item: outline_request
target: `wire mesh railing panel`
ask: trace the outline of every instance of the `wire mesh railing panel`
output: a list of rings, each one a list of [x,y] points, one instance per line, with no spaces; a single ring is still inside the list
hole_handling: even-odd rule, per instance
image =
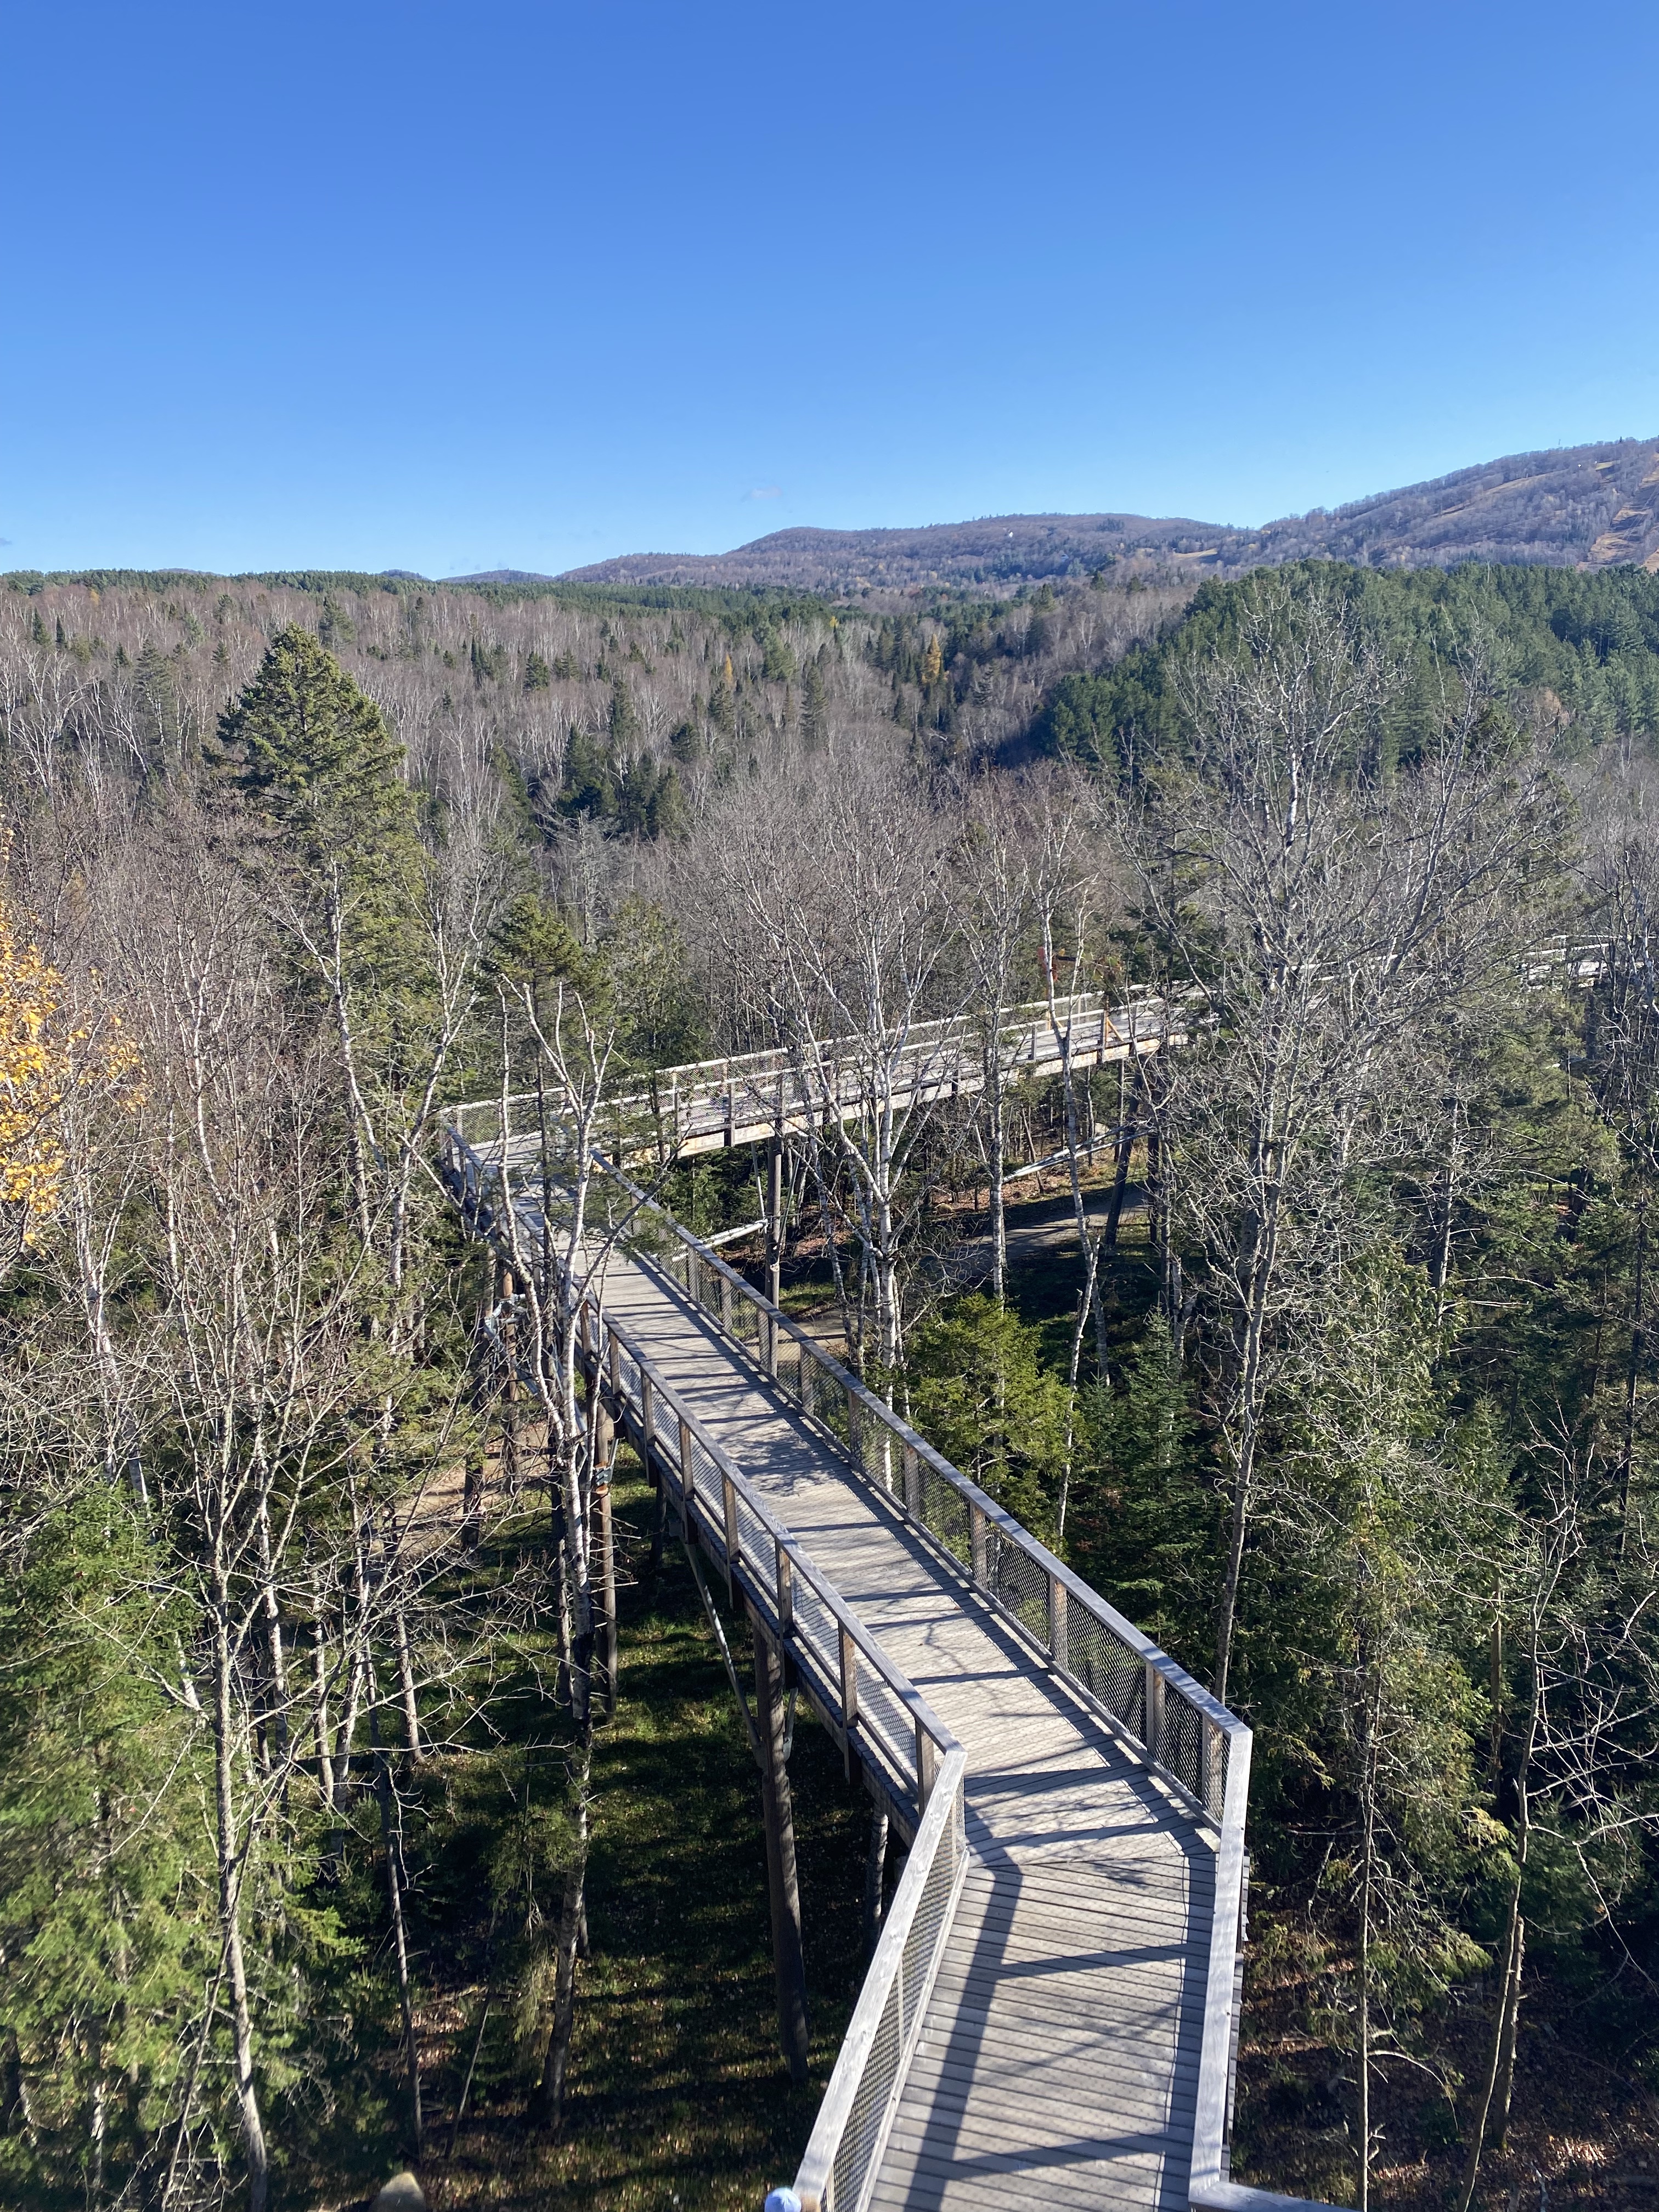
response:
[[[929,1465],[923,1468],[921,1485],[923,1524],[947,1551],[961,1563],[967,1565],[971,1561],[971,1537],[969,1504],[957,1489]]]
[[[956,1846],[956,1826],[954,1820],[945,1832],[927,1876],[922,1897],[905,1943],[902,1968],[903,2008],[907,2027],[916,2027],[915,2014],[929,1978],[948,1915],[960,1854]]]
[[[895,1978],[863,2067],[835,2159],[833,2202],[838,2212],[856,2212],[863,2197],[892,2094],[896,2085],[903,2047],[899,1982]]]
[[[705,1504],[718,1523],[721,1519],[720,1499],[721,1487],[720,1469],[716,1462],[701,1441],[694,1434],[691,1442],[694,1487],[702,1496]]]
[[[987,1528],[986,1553],[987,1579],[992,1593],[1027,1631],[1046,1645],[1048,1639],[1048,1578],[1046,1571],[1022,1545],[993,1524]]]
[[[850,1443],[848,1401],[844,1389],[838,1379],[814,1358],[811,1378],[812,1409],[819,1421],[844,1445]]]
[[[1146,1735],[1146,1668],[1142,1661],[1102,1621],[1082,1607],[1073,1606],[1067,1619],[1067,1672],[1092,1696],[1144,1742]]]
[[[775,1376],[779,1387],[796,1404],[801,1403],[803,1369],[805,1364],[796,1340],[779,1332]]]
[[[1185,1698],[1176,1694],[1165,1697],[1161,1741],[1158,1752],[1159,1761],[1192,1795],[1201,1799],[1204,1796],[1204,1725],[1200,1716]]]
[[[915,1801],[915,1729],[909,1710],[881,1674],[861,1661],[860,1671],[860,1715],[869,1730],[877,1737],[890,1766]]]
[[[807,1649],[823,1674],[833,1682],[838,1662],[838,1624],[831,1609],[811,1583],[799,1580],[793,1593],[796,1637]]]
[[[884,1488],[895,1488],[902,1453],[892,1431],[873,1409],[860,1407],[857,1455],[866,1479]]]
[[[735,1510],[739,1547],[744,1558],[763,1571],[775,1570],[775,1549],[774,1539],[759,1514],[739,1491],[735,1494]]]

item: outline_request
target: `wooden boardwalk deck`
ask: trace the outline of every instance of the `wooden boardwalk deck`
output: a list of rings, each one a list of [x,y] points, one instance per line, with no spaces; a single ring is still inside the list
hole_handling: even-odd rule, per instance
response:
[[[965,1819],[970,1866],[869,2202],[882,2208],[1159,2207],[1186,2205],[1211,1936],[1216,1839],[1146,1765],[1137,1761],[991,1604],[732,1346],[698,1305],[655,1268],[613,1261],[605,1286],[604,1306],[708,1434],[719,1442],[966,1749]]]

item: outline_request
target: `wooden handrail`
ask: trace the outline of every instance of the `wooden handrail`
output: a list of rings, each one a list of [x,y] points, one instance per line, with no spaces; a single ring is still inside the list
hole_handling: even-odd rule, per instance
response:
[[[732,1136],[739,1121],[735,1102],[740,1092],[754,1107],[742,1126],[800,1127],[828,1109],[850,1113],[862,1103],[868,1091],[862,1069],[871,1049],[863,1040],[842,1037],[657,1070],[643,1087],[612,1103],[616,1123],[669,1128],[677,1139]],[[1136,1053],[1158,1049],[1164,1041],[1168,1011],[1205,996],[1195,984],[1175,1001],[1148,991],[1113,1006],[1102,994],[1079,994],[1010,1008],[996,1028],[1000,1045],[1018,1047],[1004,1055],[1011,1074],[1024,1062],[1052,1062],[1056,1053],[1039,1047],[1055,1037],[1058,1020],[1072,1049]],[[986,1026],[982,1016],[962,1013],[910,1025],[893,1041],[890,1087],[911,1097],[977,1085]],[[448,1118],[458,1133],[465,1135],[465,1116],[488,1117],[538,1103],[538,1093],[522,1092],[453,1107]],[[1073,1040],[1069,1033],[1079,1021],[1095,1024],[1093,1035]]]
[[[685,1251],[688,1288],[700,1315],[775,1377],[780,1336],[797,1343],[803,1412],[827,1428],[813,1410],[815,1368],[848,1408],[851,1449],[830,1428],[831,1446],[961,1574],[963,1565],[926,1524],[926,1476],[941,1480],[965,1507],[973,1536],[971,1582],[1068,1685],[1135,1746],[1195,1815],[1217,1829],[1217,1861],[1192,2154],[1190,2202],[1207,2212],[1328,2212],[1328,2209],[1235,2185],[1227,2175],[1237,1965],[1242,1942],[1251,1730],[849,1371],[614,1165],[596,1155],[596,1164],[629,1195],[634,1209],[657,1214]],[[638,1374],[641,1435],[667,1414],[678,1429],[682,1504],[715,1538],[745,1595],[777,1632],[809,1652],[839,1711],[844,1742],[861,1723],[854,1652],[861,1656],[913,1717],[915,1744],[901,1748],[866,1729],[914,1788],[919,1821],[908,1865],[853,2017],[796,2184],[805,2212],[859,2212],[834,2200],[836,2154],[897,1987],[900,2035],[884,2108],[890,2120],[927,2000],[902,1990],[902,1952],[946,1834],[959,1836],[966,1754],[712,1436],[707,1434],[627,1332],[600,1310],[594,1362],[628,1397],[617,1346]],[[1144,1681],[1141,1731],[1102,1700],[1076,1671],[1079,1615],[1106,1631]],[[1047,1596],[1047,1634],[1040,1638],[1001,1595],[988,1559],[992,1534],[1041,1573]],[[836,1650],[821,1653],[805,1643],[797,1600],[800,1584],[811,1588],[836,1623]],[[1170,1766],[1170,1698],[1191,1711],[1198,1729],[1191,1782]],[[477,1198],[489,1176],[509,1176],[508,1163],[487,1163],[453,1129],[462,1183]],[[770,1539],[770,1560],[748,1560],[736,1535],[735,1499],[740,1496]],[[863,1432],[889,1436],[884,1466],[902,1468],[902,1491],[870,1477],[859,1442]],[[694,1441],[719,1479],[720,1499],[704,1497],[695,1475]],[[752,1349],[735,1326],[739,1299],[757,1314]],[[967,1860],[951,1863],[951,1911]],[[928,1987],[944,1943],[938,1932],[926,1966]],[[698,1279],[712,1268],[720,1289],[712,1302]],[[871,2172],[880,2148],[878,2136],[865,2163]]]

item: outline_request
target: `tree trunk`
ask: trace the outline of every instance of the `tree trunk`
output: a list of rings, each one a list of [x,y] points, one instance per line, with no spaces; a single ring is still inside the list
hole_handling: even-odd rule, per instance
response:
[[[374,1688],[371,1681],[369,1722],[376,1773],[376,1783],[402,2013],[415,2157],[417,2164],[423,2153],[423,2122],[418,2045],[404,1902],[406,1883],[404,1867],[401,1806],[395,1802],[389,1756],[380,1742]]]
[[[799,1899],[790,1790],[784,1753],[784,1709],[781,1661],[757,1619],[752,1620],[758,1729],[780,2042],[793,2081],[805,2082],[808,2069],[808,2035]]]
[[[585,1877],[590,1832],[589,1796],[592,1759],[592,1729],[581,1729],[575,1779],[574,1832],[572,1857],[566,1869],[556,1949],[554,2012],[536,2099],[536,2117],[541,2124],[556,2131],[561,2124],[573,2032],[575,1972],[585,1917]]]
[[[328,1699],[326,1642],[319,1588],[315,1575],[313,1579],[313,1615],[312,1625],[313,1726],[318,1753],[319,1785],[325,1802],[331,1811],[335,1804],[335,1780]]]
[[[233,1719],[234,1668],[227,1617],[228,1600],[222,1569],[216,1571],[214,1622],[215,1682],[214,1726],[216,1763],[216,1841],[221,1944],[230,1987],[234,2053],[234,2084],[246,2160],[248,2212],[266,2212],[269,2193],[269,2158],[254,2074],[252,2026],[240,1922],[240,1897],[245,1865],[234,1799],[235,1751]]]

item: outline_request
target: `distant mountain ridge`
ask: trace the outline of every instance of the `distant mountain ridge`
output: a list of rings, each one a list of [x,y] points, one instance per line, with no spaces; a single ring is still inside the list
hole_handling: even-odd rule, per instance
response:
[[[1293,559],[1325,558],[1376,567],[1446,567],[1469,560],[1595,568],[1629,562],[1659,574],[1659,440],[1629,440],[1501,458],[1440,478],[1249,530],[1181,518],[1152,518],[1128,514],[1012,515],[918,527],[842,531],[802,527],[781,530],[718,556],[633,554],[565,572],[562,580],[662,585],[778,586],[835,593],[940,584],[998,587],[1128,562],[1223,575]]]

